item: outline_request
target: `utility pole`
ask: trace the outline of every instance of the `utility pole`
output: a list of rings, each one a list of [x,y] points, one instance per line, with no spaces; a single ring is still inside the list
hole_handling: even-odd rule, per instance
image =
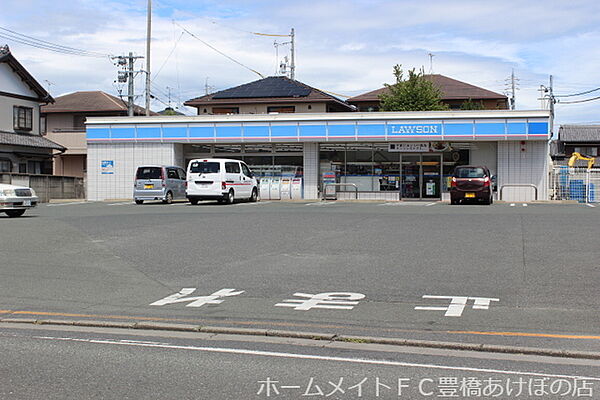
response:
[[[507,87],[504,93],[505,93],[511,96],[509,100],[510,104],[510,108],[511,110],[515,110],[516,106],[516,90],[518,90],[518,83],[519,79],[515,77],[514,70],[513,68],[510,77],[506,79],[506,83]]]
[[[118,77],[117,82],[122,83],[128,83],[127,105],[128,109],[128,116],[134,116],[134,102],[135,98],[134,89],[134,79],[136,74],[143,71],[134,71],[134,64],[137,59],[144,58],[140,56],[135,56],[130,51],[128,56],[120,56],[112,57],[113,60],[117,60],[116,65],[120,67],[126,69],[118,71]]]
[[[291,42],[291,56],[290,75],[290,79],[294,80],[295,78],[295,33],[294,28],[291,28],[291,34],[290,32]]]
[[[515,80],[514,69],[512,69],[511,76],[511,110],[514,110],[515,108]]]
[[[429,73],[430,75],[433,74],[433,57],[436,56],[432,53],[428,53],[428,54],[430,61],[430,66]]]
[[[554,125],[555,107],[556,101],[555,97],[553,93],[553,77],[551,74],[549,77],[549,86],[540,85],[540,89],[541,95],[540,99],[542,102],[542,109],[548,108],[550,112],[550,130],[551,136],[553,136],[554,130],[553,131]]]
[[[151,93],[150,88],[151,84],[150,75],[150,59],[151,27],[151,20],[152,0],[148,0],[147,5],[147,29],[146,52],[146,83],[145,112],[146,116],[150,116],[150,99]],[[129,83],[132,85],[134,83]]]
[[[134,116],[134,72],[133,74],[134,66],[134,62],[133,53],[131,51],[128,58],[128,97],[128,116]]]

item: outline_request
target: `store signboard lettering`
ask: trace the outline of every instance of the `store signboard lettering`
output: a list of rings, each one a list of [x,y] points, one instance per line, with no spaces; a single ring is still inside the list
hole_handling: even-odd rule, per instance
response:
[[[419,124],[415,125],[411,124],[388,124],[388,136],[417,136],[421,135],[426,136],[438,136],[442,134],[442,128],[441,124]]]
[[[410,143],[408,142],[406,143],[390,143],[388,148],[390,152],[430,152],[430,146],[429,142]]]
[[[101,174],[114,174],[114,160],[102,160],[101,163]]]

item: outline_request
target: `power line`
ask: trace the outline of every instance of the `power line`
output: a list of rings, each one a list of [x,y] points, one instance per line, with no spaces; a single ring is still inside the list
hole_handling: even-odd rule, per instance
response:
[[[197,40],[201,42],[208,47],[225,57],[237,64],[253,72],[258,75],[262,78],[265,78],[265,76],[259,72],[249,67],[229,56],[223,52],[219,50],[205,41],[201,39],[179,24],[179,23],[175,22],[173,22],[189,35]]]
[[[600,96],[596,97],[587,99],[573,101],[569,101],[565,102],[559,101],[558,104],[576,104],[588,102],[598,100],[600,100]]]
[[[563,95],[555,95],[555,97],[571,97],[583,95],[587,94],[600,90],[600,87],[586,91],[578,93]]]
[[[182,31],[179,37],[175,43],[171,51],[159,69],[154,75],[153,79],[152,80],[154,81],[167,63],[171,56],[174,52],[176,49],[179,42],[183,36],[185,34]]]
[[[75,55],[89,57],[103,58],[110,57],[110,55],[97,52],[89,51],[61,45],[43,40],[17,32],[6,28],[0,27],[0,37],[9,40],[22,44],[46,50],[64,54]]]

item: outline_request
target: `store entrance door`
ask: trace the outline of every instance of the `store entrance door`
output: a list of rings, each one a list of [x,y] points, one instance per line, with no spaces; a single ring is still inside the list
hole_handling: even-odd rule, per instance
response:
[[[401,157],[401,200],[421,200],[428,199],[437,200],[441,199],[441,169],[442,163],[441,154],[402,154]]]

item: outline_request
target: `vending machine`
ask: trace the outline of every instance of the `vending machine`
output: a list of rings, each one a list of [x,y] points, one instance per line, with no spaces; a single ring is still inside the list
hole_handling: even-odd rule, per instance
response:
[[[291,197],[293,200],[297,200],[302,199],[302,178],[292,178],[291,185]]]
[[[260,196],[261,200],[270,200],[270,186],[271,178],[269,177],[261,177],[260,180],[259,188]]]
[[[269,189],[270,196],[270,200],[280,200],[281,198],[281,177],[272,177],[270,181],[270,191]]]
[[[280,190],[280,194],[281,200],[287,200],[291,199],[291,182],[292,178],[288,177],[282,177],[281,180]]]

